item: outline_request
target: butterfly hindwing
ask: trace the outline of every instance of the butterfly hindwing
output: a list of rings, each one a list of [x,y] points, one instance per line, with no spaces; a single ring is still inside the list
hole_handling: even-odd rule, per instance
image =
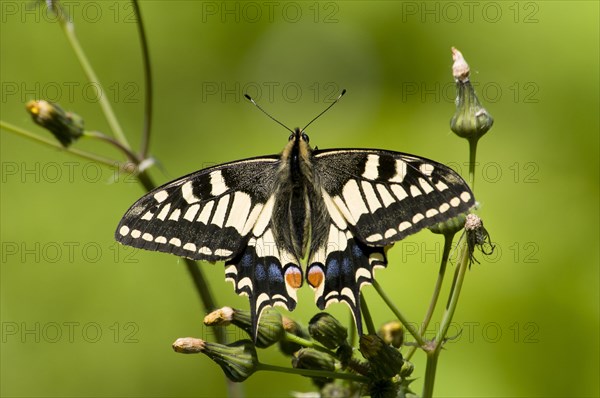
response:
[[[260,226],[261,218],[271,218],[271,212],[261,214],[251,237],[243,251],[233,259],[226,262],[226,280],[231,281],[234,285],[236,293],[249,296],[252,318],[252,329],[254,338],[262,311],[268,307],[278,305],[282,306],[291,311],[295,308],[297,301],[296,291],[302,284],[302,271],[297,258],[282,247],[275,241],[270,224],[265,227]]]
[[[320,309],[324,309],[331,303],[344,302],[349,306],[354,317],[359,333],[362,334],[362,324],[360,308],[360,289],[365,284],[370,284],[373,279],[375,269],[385,267],[387,263],[384,247],[370,247],[355,239],[349,230],[341,230],[331,221],[329,228],[329,234],[323,244],[310,256],[306,276],[307,282],[315,289],[316,304]]]
[[[120,222],[115,234],[116,241],[139,248],[170,253],[196,260],[204,260],[212,262],[233,258],[243,249],[250,233],[271,193],[276,175],[278,157],[272,156],[244,160],[221,165],[201,170],[164,185],[145,195],[132,205]]]

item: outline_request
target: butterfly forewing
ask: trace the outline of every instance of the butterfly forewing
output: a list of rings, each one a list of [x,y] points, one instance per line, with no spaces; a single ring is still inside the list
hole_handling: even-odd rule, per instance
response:
[[[363,149],[321,151],[315,154],[315,171],[319,175],[322,186],[356,238],[369,245],[376,246],[385,246],[415,233],[424,228],[446,220],[468,211],[475,203],[472,193],[463,179],[450,168],[437,162],[424,158],[397,152]]]
[[[270,196],[276,173],[278,156],[251,159],[226,164],[202,170],[176,180],[160,187],[147,194],[132,205],[120,222],[115,235],[117,241],[134,247],[170,253],[197,260],[216,261],[233,258],[244,249],[250,233],[264,205]]]

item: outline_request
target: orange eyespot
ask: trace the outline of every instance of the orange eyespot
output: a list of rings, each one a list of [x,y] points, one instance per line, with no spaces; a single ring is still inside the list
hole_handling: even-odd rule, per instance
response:
[[[315,288],[317,288],[323,283],[324,279],[324,274],[322,270],[318,267],[314,267],[309,270],[307,277],[307,280],[310,285]]]
[[[300,287],[302,284],[302,275],[300,271],[298,269],[294,268],[290,268],[286,271],[285,276],[286,284],[291,287],[296,289]]]

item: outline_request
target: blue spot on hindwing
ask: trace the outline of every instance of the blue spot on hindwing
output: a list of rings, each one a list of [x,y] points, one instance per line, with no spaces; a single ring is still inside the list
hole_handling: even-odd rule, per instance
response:
[[[253,258],[252,254],[248,253],[247,253],[245,254],[244,254],[239,264],[242,267],[251,267],[253,264]]]
[[[326,269],[326,279],[334,279],[338,277],[340,273],[340,269],[339,264],[337,259],[333,258],[329,259],[328,258]]]
[[[342,261],[342,270],[343,274],[348,275],[352,274],[352,264],[350,258],[346,257],[344,257]]]
[[[265,268],[263,264],[260,263],[256,265],[255,272],[255,277],[257,281],[263,281],[267,278],[267,274]]]
[[[271,262],[268,269],[269,280],[272,281],[283,283],[284,279],[282,274],[281,269],[277,263],[273,262]]]
[[[361,257],[365,256],[364,252],[361,249],[355,242],[351,241],[349,241],[348,244],[351,244],[352,252],[352,254],[356,257]]]

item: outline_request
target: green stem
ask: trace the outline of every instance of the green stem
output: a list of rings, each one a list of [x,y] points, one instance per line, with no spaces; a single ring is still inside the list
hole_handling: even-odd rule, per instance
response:
[[[330,350],[318,344],[313,341],[309,340],[303,338],[288,332],[285,333],[284,338],[286,341],[295,343],[304,347],[311,348],[328,354],[332,356],[336,356],[336,354]]]
[[[453,238],[455,233],[444,234],[444,244],[443,253],[438,274],[438,275],[430,303],[422,324],[419,331],[419,335],[424,335],[428,327],[436,307],[442,287],[446,269],[452,245]],[[412,345],[406,356],[406,360],[410,360],[416,351],[417,347]]]
[[[418,344],[421,348],[426,348],[427,344],[422,337],[414,327],[403,315],[397,308],[391,300],[385,293],[377,281],[373,280],[372,284],[373,286],[389,308],[403,325],[415,339]]]
[[[432,398],[433,396],[434,382],[436,374],[437,366],[439,355],[434,352],[428,352],[427,357],[425,375],[425,382],[422,394],[422,398]]]
[[[292,368],[283,367],[267,364],[259,363],[256,370],[259,371],[272,371],[276,372],[300,375],[310,377],[316,377],[349,380],[366,384],[371,380],[366,377],[349,373],[344,373],[329,371],[308,369]]]
[[[469,177],[471,185],[471,190],[474,191],[475,187],[475,175],[476,159],[477,145],[479,138],[473,138],[468,140],[469,142]]]
[[[99,91],[98,95],[99,99],[99,104],[104,114],[109,125],[115,136],[124,147],[131,148],[121,127],[109,101],[105,91],[102,86],[97,76],[80,44],[76,36],[73,23],[66,18],[59,18],[60,25],[65,35],[84,71],[88,79],[88,81],[97,87]],[[61,12],[66,13],[63,9]]]
[[[365,323],[367,328],[368,333],[372,335],[376,334],[376,332],[372,318],[364,296],[361,295],[360,300],[360,304],[363,317]]]
[[[111,168],[116,169],[120,169],[120,164],[118,161],[106,158],[84,151],[69,147],[66,148],[54,140],[45,138],[4,121],[0,121],[0,128],[5,130],[50,147],[57,149],[88,160],[97,162]]]
[[[143,160],[148,156],[151,131],[153,100],[153,91],[151,67],[148,44],[140,8],[138,0],[133,0],[132,2],[135,13],[137,17],[137,24],[142,54],[144,73],[145,96],[144,111],[144,117],[140,155]]]
[[[437,353],[441,350],[443,341],[446,337],[446,335],[452,321],[457,305],[465,275],[468,268],[469,260],[468,244],[464,243],[461,249],[461,254],[460,261],[452,288],[447,306],[443,316],[439,331],[435,339]]]
[[[422,397],[427,398],[432,397],[435,379],[435,373],[438,360],[448,330],[455,312],[469,261],[468,245],[466,243],[462,246],[460,259],[451,290],[449,300],[444,313],[439,331],[434,340],[434,348],[433,352],[428,352],[423,392]]]
[[[133,153],[129,148],[123,145],[117,140],[114,138],[97,131],[87,131],[87,130],[83,132],[83,137],[98,139],[107,142],[122,151],[127,157],[131,162],[138,164],[140,161],[137,154]]]

